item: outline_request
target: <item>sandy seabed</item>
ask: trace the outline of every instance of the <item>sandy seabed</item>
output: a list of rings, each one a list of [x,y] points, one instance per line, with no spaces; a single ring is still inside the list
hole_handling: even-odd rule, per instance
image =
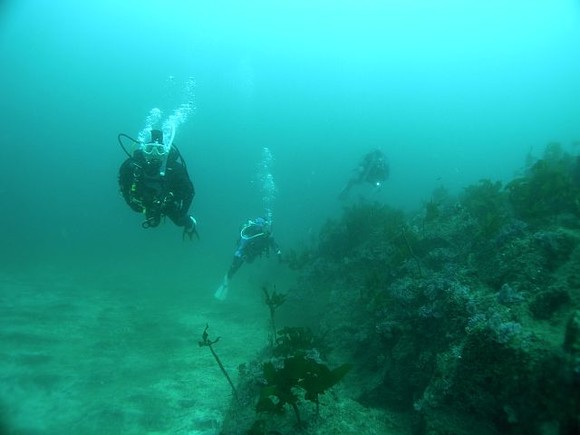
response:
[[[1,433],[27,434],[158,433],[181,433],[210,434],[219,433],[222,420],[230,401],[230,389],[207,347],[199,347],[198,342],[206,324],[210,325],[210,338],[222,337],[215,347],[235,383],[237,376],[237,366],[253,357],[266,341],[265,314],[251,316],[252,300],[244,307],[242,297],[221,304],[207,296],[198,298],[183,294],[183,298],[155,296],[141,286],[140,292],[132,291],[127,283],[122,286],[87,285],[60,273],[26,277],[3,274],[0,278],[0,391]],[[257,315],[264,307],[255,306]]]
[[[221,268],[209,263],[197,266],[195,272],[186,264],[186,272],[169,280],[157,270],[139,273],[124,264],[103,264],[82,269],[83,258],[67,267],[44,264],[23,270],[0,270],[0,434],[26,435],[49,434],[239,434],[247,432],[249,421],[235,422],[242,411],[233,406],[231,389],[208,348],[198,345],[206,324],[211,341],[221,337],[214,347],[234,383],[238,385],[239,365],[261,359],[269,342],[269,312],[264,303],[262,286],[267,282],[283,292],[292,292],[292,279],[284,275],[285,268],[254,265],[239,273],[225,302],[216,301],[212,295],[220,280]],[[320,434],[406,434],[405,425],[383,412],[365,408],[346,395],[326,394],[321,418],[305,432]],[[253,414],[253,405],[249,404],[243,412],[247,417]]]

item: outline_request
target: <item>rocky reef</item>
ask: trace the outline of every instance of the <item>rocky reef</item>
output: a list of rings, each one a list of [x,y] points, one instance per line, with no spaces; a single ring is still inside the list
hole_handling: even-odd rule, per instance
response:
[[[433,434],[580,434],[580,162],[557,144],[549,144],[542,157],[529,163],[521,175],[506,184],[484,179],[453,196],[440,187],[416,214],[408,215],[381,203],[361,203],[345,208],[341,217],[327,221],[313,247],[288,254],[287,260],[301,278],[288,293],[317,314],[311,325],[313,337],[299,353],[300,357],[341,367],[339,396],[369,410],[383,410],[405,422],[398,433]],[[266,385],[285,368],[282,357],[268,353],[250,364],[255,373],[244,377],[246,385]],[[251,433],[293,433],[264,423],[270,432],[257,430]],[[253,406],[265,397],[257,390],[247,400]],[[286,398],[262,403],[271,409]]]

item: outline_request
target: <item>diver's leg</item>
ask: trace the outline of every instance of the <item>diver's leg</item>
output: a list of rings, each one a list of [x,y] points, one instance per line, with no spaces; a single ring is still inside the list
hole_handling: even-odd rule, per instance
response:
[[[347,198],[351,188],[356,184],[356,180],[354,179],[350,179],[339,195],[339,199],[342,200],[348,199]]]
[[[222,301],[226,299],[227,297],[229,286],[229,282],[230,280],[241,266],[244,261],[241,256],[235,255],[228,271],[224,277],[222,284],[218,288],[214,294],[215,298]]]

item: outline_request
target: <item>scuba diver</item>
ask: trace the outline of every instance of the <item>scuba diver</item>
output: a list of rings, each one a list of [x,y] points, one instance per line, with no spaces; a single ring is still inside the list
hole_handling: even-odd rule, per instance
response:
[[[281,260],[281,250],[272,235],[271,228],[271,223],[265,218],[259,217],[253,220],[249,220],[241,228],[236,250],[231,264],[219,288],[215,292],[214,297],[219,300],[225,300],[227,296],[229,282],[245,261],[251,263],[258,257],[264,254],[269,255],[271,251],[275,252],[279,260]]]
[[[382,183],[388,179],[389,175],[389,165],[386,157],[382,151],[378,149],[375,149],[365,155],[355,170],[353,175],[339,195],[339,200],[345,200],[347,197],[352,187],[359,184],[368,183],[375,186],[378,191],[382,187]]]
[[[166,215],[177,225],[184,228],[183,238],[187,237],[191,240],[194,235],[199,238],[196,228],[197,222],[194,217],[187,213],[195,194],[195,190],[188,173],[186,165],[178,149],[172,142],[172,138],[165,143],[162,130],[151,129],[150,141],[141,142],[134,139],[125,134],[119,134],[118,139],[122,148],[129,157],[120,166],[118,180],[121,193],[129,207],[135,211],[145,215],[145,220],[142,224],[143,229],[157,227]],[[132,155],[128,152],[123,143],[123,137],[138,145]]]

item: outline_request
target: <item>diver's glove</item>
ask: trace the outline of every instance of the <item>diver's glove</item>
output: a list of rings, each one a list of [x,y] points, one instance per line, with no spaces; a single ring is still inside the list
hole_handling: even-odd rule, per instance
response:
[[[185,226],[182,237],[185,241],[186,236],[190,241],[191,239],[192,241],[194,234],[199,241],[199,235],[197,231],[197,223],[196,219],[192,216],[187,217],[191,221]]]
[[[146,229],[149,228],[153,228],[159,226],[161,219],[161,213],[160,209],[156,207],[156,203],[149,209],[145,209],[146,220],[141,223],[142,227]]]

